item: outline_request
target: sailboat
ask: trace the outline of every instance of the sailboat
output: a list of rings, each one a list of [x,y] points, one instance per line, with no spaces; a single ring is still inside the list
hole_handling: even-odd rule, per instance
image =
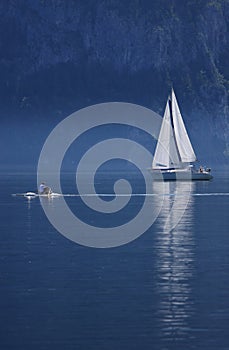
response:
[[[212,179],[212,175],[210,173],[211,169],[202,167],[196,169],[192,163],[196,162],[197,159],[188,135],[182,117],[173,88],[172,88],[171,94],[168,98],[162,123],[156,148],[151,170],[154,180],[164,181],[181,180],[208,180]]]

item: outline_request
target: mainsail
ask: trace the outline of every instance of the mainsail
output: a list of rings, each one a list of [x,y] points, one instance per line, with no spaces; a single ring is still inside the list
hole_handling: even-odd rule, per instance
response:
[[[181,115],[174,91],[172,89],[171,97],[168,98],[164,115],[156,149],[155,154],[152,165],[153,169],[158,169],[179,168],[183,167],[184,163],[188,163],[196,161],[196,157],[191,144]]]

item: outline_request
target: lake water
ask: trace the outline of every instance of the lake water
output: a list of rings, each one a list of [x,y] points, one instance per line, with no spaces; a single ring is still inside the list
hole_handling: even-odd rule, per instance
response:
[[[11,193],[24,192],[36,189],[36,174],[0,174],[1,193],[0,204],[1,252],[0,256],[1,268],[1,321],[0,333],[1,349],[66,350],[150,349],[161,350],[195,349],[202,350],[229,350],[229,224],[228,212],[229,198],[229,185],[228,174],[222,173],[216,174],[213,181],[188,184],[166,183],[162,209],[156,221],[144,234],[130,243],[116,248],[100,249],[85,247],[72,242],[55,230],[46,217],[38,198],[28,200],[23,197],[12,197]],[[101,179],[97,179],[100,193],[109,193],[112,174]],[[142,201],[142,197],[135,196],[131,205],[125,213],[126,221]],[[153,184],[152,205],[156,206],[161,191],[160,184]],[[71,197],[69,203],[75,213],[80,212],[78,197]],[[76,193],[67,176],[63,179],[67,193]],[[103,226],[117,224],[117,217],[112,216]],[[86,212],[86,219],[93,220],[92,213]],[[55,198],[51,204],[55,211]],[[133,183],[138,184],[133,174]],[[101,226],[104,221],[99,217]],[[187,202],[187,188],[189,193]]]

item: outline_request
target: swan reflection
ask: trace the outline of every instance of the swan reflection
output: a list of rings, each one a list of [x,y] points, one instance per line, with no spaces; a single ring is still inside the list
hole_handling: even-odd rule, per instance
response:
[[[158,193],[164,191],[164,201],[161,213],[158,219],[158,227],[155,239],[155,251],[157,252],[156,267],[157,282],[156,285],[156,292],[159,297],[159,306],[157,311],[159,320],[162,324],[162,336],[165,341],[173,339],[183,338],[188,335],[189,320],[193,313],[192,291],[191,289],[194,267],[194,247],[195,243],[192,235],[193,215],[193,194],[195,183],[187,182],[169,182],[167,183],[154,183],[153,186],[154,193]]]

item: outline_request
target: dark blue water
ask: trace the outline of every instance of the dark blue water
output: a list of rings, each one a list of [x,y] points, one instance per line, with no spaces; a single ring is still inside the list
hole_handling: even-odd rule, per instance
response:
[[[95,249],[81,246],[68,240],[55,230],[46,218],[38,198],[29,201],[22,197],[11,197],[12,193],[34,190],[36,186],[36,174],[1,174],[0,178],[1,190],[0,209],[1,247],[0,261],[1,285],[1,323],[0,327],[1,349],[66,350],[84,349],[88,350],[117,349],[154,349],[158,350],[203,349],[225,350],[229,348],[229,221],[228,217],[229,185],[227,174],[217,174],[212,182],[193,183],[188,204],[177,226],[170,231],[184,207],[184,196],[169,195],[164,198],[163,207],[154,225],[138,239],[121,247],[106,249]],[[177,185],[167,183],[166,188],[167,194],[175,194]],[[100,184],[101,193],[107,193],[107,182],[103,180]],[[74,193],[74,187],[69,184],[66,175],[67,191]],[[185,193],[186,189],[185,184],[179,188],[179,194]],[[155,193],[160,193],[160,186],[155,185]],[[70,203],[74,210],[74,197]],[[136,200],[130,210],[135,210]]]

